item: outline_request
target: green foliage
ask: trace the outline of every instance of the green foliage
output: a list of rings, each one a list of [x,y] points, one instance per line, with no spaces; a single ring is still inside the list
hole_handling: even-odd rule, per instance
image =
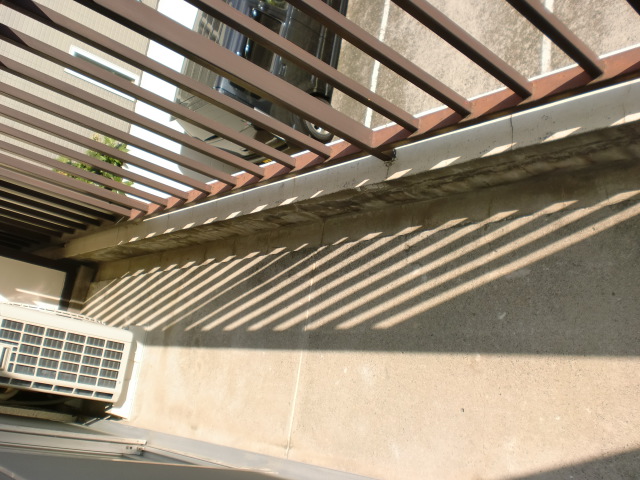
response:
[[[132,182],[124,179],[116,174],[101,169],[95,166],[82,162],[77,161],[61,155],[58,160],[64,163],[101,176],[126,185],[132,185]],[[122,160],[94,150],[87,150],[86,154],[94,158],[118,167],[123,167],[124,163]],[[91,137],[96,141],[100,141],[109,147],[115,148],[119,151],[126,153],[128,149],[126,145],[112,138],[95,134]],[[119,193],[124,193],[120,191],[89,180],[66,172],[58,171],[61,173],[72,178]]]

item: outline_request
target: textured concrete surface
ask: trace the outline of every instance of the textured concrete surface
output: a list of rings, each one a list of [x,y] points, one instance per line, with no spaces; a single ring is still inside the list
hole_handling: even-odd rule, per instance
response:
[[[468,99],[502,87],[499,82],[421,24],[406,14],[390,0],[350,0],[347,16],[375,37],[380,39],[430,74]],[[527,78],[536,77],[575,63],[505,2],[501,0],[434,0],[429,2],[440,11]],[[583,41],[599,55],[605,54],[640,43],[640,19],[625,0],[609,0],[605,2],[594,0],[542,0],[545,7],[551,10]],[[396,73],[383,66],[376,67],[372,59],[363,57],[357,48],[345,42],[341,54],[339,69],[351,77],[412,114],[417,114],[442,105],[427,94],[411,86],[398,87],[401,81]],[[367,109],[340,92],[336,92],[333,103],[335,107],[359,121],[367,122]],[[372,114],[370,123],[374,128],[390,122],[379,114]]]
[[[496,479],[521,478],[631,479],[640,469],[640,420],[636,406],[640,386],[638,320],[640,197],[640,167],[635,160],[536,177],[496,187],[336,217],[305,227],[299,226],[102,264],[84,312],[117,326],[142,325],[149,330],[131,425],[378,478]]]

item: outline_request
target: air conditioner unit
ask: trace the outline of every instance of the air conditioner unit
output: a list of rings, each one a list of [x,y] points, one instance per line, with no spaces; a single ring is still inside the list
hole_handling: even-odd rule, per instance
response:
[[[121,393],[131,349],[133,334],[129,331],[107,326],[82,315],[12,303],[0,303],[0,387],[5,387],[51,393],[112,403],[117,401]]]

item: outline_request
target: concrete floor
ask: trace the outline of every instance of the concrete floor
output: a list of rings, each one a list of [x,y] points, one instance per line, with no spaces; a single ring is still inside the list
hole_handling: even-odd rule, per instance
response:
[[[68,242],[66,254],[101,261],[84,312],[115,326],[139,326],[147,329],[141,374],[129,423],[135,426],[381,479],[431,478],[442,479],[633,478],[640,469],[640,421],[636,407],[639,382],[638,318],[640,185],[637,82],[469,129],[402,150],[392,167],[374,159],[365,159],[186,211]],[[437,167],[454,152],[461,157],[444,168]],[[490,155],[507,141],[510,151]],[[549,141],[577,128],[577,134]]]
[[[628,479],[639,471],[640,421],[637,414],[638,366],[638,228],[638,166],[605,170],[573,172],[476,192],[445,201],[409,205],[278,232],[264,245],[261,237],[228,240],[103,265],[87,305],[87,312],[116,326],[144,325],[148,330],[132,425],[378,478],[391,479],[422,478],[455,479],[490,478],[528,478],[543,471],[558,479],[565,471],[586,479]],[[434,209],[452,220],[439,226],[406,233],[408,227],[428,223]]]

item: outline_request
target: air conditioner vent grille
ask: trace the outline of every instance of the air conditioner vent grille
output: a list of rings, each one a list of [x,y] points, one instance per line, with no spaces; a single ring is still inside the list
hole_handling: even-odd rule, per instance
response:
[[[10,349],[10,357],[5,370],[8,374],[0,375],[0,384],[57,392],[106,400],[115,399],[118,386],[124,373],[123,362],[128,354],[128,344],[96,335],[86,335],[75,332],[43,327],[34,323],[22,322],[2,317],[0,325],[0,345]]]

